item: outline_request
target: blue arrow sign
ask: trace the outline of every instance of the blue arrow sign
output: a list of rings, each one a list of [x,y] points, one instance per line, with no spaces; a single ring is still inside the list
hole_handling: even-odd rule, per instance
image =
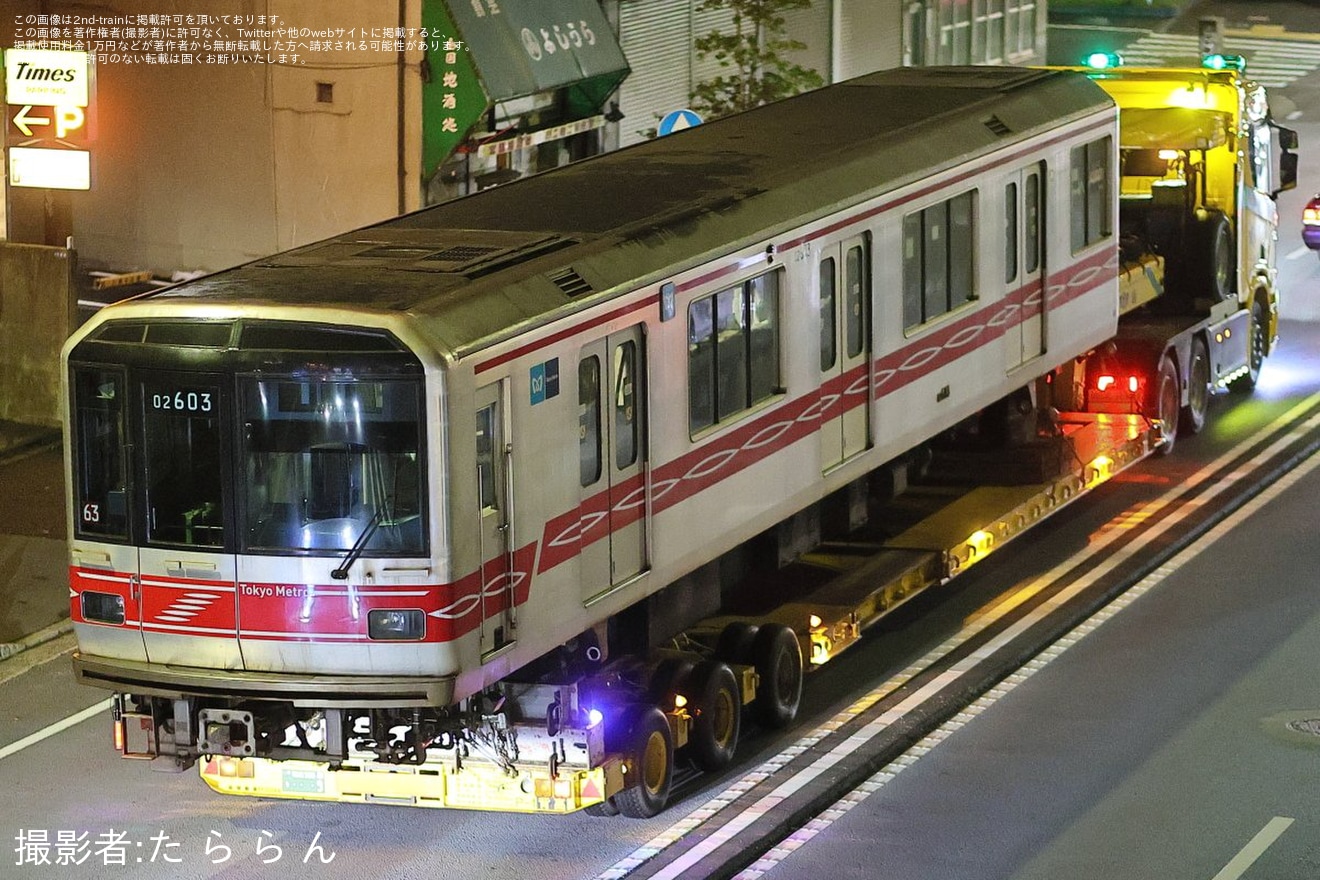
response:
[[[699,125],[702,121],[700,116],[689,108],[672,111],[664,116],[659,123],[657,130],[659,137],[678,131]]]

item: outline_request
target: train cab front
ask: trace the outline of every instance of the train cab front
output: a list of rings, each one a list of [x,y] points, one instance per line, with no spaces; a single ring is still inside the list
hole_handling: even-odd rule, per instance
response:
[[[79,681],[116,691],[115,733],[120,751],[129,756],[171,756],[183,767],[204,755],[327,757],[343,751],[347,726],[452,703],[457,665],[449,632],[438,610],[446,571],[428,483],[440,476],[426,449],[443,432],[439,393],[426,394],[422,361],[387,330],[308,322],[230,318],[174,320],[129,306],[113,310],[79,334],[66,350],[71,614],[78,641],[74,664]]]

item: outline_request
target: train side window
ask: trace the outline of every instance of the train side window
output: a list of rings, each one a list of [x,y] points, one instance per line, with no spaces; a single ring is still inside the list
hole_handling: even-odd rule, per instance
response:
[[[1106,137],[1072,148],[1070,152],[1070,198],[1072,251],[1075,253],[1110,236],[1112,232],[1110,193],[1112,189],[1111,152],[1111,137]]]
[[[948,262],[949,256],[948,203],[944,202],[923,211],[923,257],[922,264],[923,286],[923,320],[930,320],[947,312],[949,308],[949,281]]]
[[[1024,250],[1025,272],[1034,273],[1040,268],[1041,254],[1041,204],[1040,175],[1035,172],[1027,174],[1024,185]]]
[[[1018,202],[1017,183],[1011,182],[1005,186],[1005,283],[1009,284],[1016,280],[1018,274],[1017,255]]]
[[[835,260],[831,257],[821,261],[819,265],[820,325],[820,368],[822,372],[832,369],[837,361],[836,340],[835,307]]]
[[[903,231],[903,315],[905,328],[915,327],[923,322],[922,295],[922,213],[917,213],[904,216]]]
[[[974,246],[973,218],[974,210],[974,191],[969,191],[949,200],[949,230],[948,253],[949,277],[949,309],[953,310],[974,299],[974,284],[972,275]]]
[[[852,359],[862,353],[866,340],[866,323],[864,287],[865,283],[862,248],[858,245],[849,248],[845,258],[845,270],[844,287],[846,295],[847,314],[846,318],[847,356]]]
[[[715,297],[717,325],[716,332],[716,406],[717,420],[722,421],[746,407],[748,394],[748,369],[745,333],[746,327],[745,317],[746,303],[745,290],[740,286],[719,292]]]
[[[689,392],[690,428],[694,433],[715,423],[715,377],[713,320],[714,302],[710,296],[693,301],[689,307]]]
[[[747,407],[773,396],[779,388],[778,282],[779,273],[768,273],[747,281],[748,297],[748,328],[749,398]]]
[[[595,483],[601,477],[601,426],[600,403],[600,362],[598,357],[590,356],[579,362],[579,435],[580,485],[586,487]]]
[[[126,467],[125,380],[120,372],[88,367],[77,369],[74,379],[74,451],[76,488],[78,503],[75,526],[79,535],[123,539],[128,538],[128,500]]]
[[[495,511],[500,507],[496,485],[495,463],[496,429],[496,406],[492,404],[476,411],[476,450],[480,506],[483,511]]]
[[[904,217],[903,237],[904,277],[904,323],[907,330],[935,319],[975,299],[973,251],[975,239],[975,189]]]
[[[616,468],[621,470],[635,464],[638,456],[639,436],[636,401],[637,346],[630,340],[616,346],[613,355],[614,379],[613,408],[614,412],[613,433]]]
[[[689,305],[689,385],[690,429],[692,433],[733,417],[778,392],[780,351],[778,303],[779,277],[777,270],[694,301]]]

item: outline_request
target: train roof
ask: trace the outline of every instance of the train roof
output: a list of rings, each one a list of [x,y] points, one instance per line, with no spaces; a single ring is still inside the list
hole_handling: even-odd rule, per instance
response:
[[[906,68],[878,72],[441,204],[161,290],[134,301],[156,304],[323,306],[361,312],[406,313],[449,355],[457,357],[608,298],[666,279],[711,258],[767,239],[1064,122],[1114,106],[1111,99],[1085,76],[1072,72],[1004,67]]]

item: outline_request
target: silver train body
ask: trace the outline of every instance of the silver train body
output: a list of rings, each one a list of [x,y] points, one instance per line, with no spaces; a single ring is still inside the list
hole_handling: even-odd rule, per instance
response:
[[[206,753],[191,726],[237,706],[282,722],[323,707],[444,714],[569,643],[616,655],[646,647],[611,625],[643,604],[667,610],[675,627],[720,609],[720,596],[674,587],[716,559],[1114,336],[1117,320],[1116,107],[1088,78],[1068,72],[955,68],[880,72],[171,287],[103,310],[67,344],[71,602],[80,679],[139,699],[174,701],[178,753]]]

